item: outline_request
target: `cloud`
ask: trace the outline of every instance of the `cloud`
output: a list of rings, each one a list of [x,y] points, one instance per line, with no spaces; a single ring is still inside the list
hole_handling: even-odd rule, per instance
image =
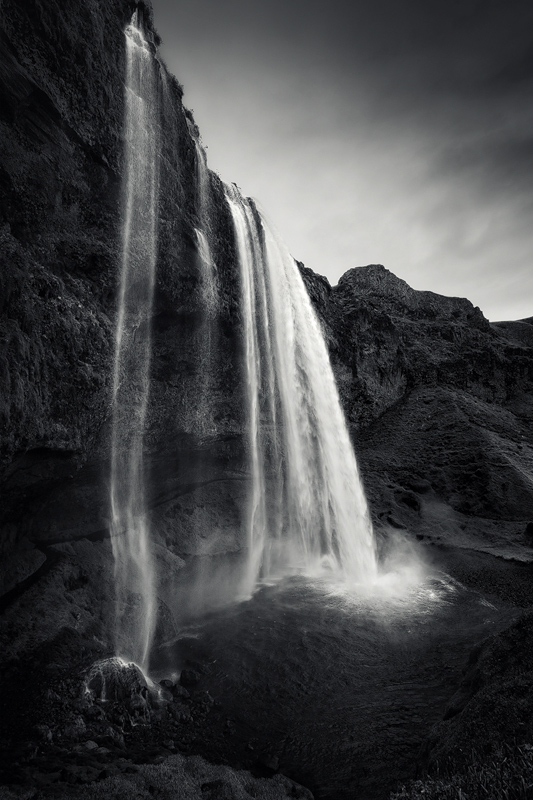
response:
[[[531,316],[533,291],[530,224],[533,168],[531,81],[533,53],[530,43],[533,4],[528,0],[383,0],[322,3],[315,0],[257,2],[236,0],[220,3],[213,0],[154,0],[155,20],[164,34],[164,56],[185,87],[185,101],[194,108],[212,167],[259,199],[285,238],[294,255],[335,282],[346,268],[378,260],[416,287],[468,297],[491,317]]]

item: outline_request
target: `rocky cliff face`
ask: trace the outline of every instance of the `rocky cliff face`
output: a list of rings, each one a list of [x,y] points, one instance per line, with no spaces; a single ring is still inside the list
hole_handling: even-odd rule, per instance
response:
[[[377,526],[408,529],[418,537],[520,558],[529,558],[526,528],[533,514],[533,411],[532,392],[533,372],[532,325],[526,321],[490,324],[469,301],[414,290],[379,264],[349,270],[332,289],[325,279],[303,271],[313,301],[323,319],[343,403],[353,431]]]
[[[5,658],[20,656],[53,639],[60,629],[73,628],[81,639],[94,634],[103,648],[107,647],[113,595],[108,527],[110,392],[120,239],[124,49],[123,29],[136,5],[132,0],[71,0],[67,6],[54,0],[5,1],[2,7],[0,67],[1,148],[0,153],[1,320],[0,481],[3,500],[0,515],[2,614],[0,636]],[[533,517],[533,405],[533,342],[531,321],[491,325],[469,301],[415,291],[379,265],[350,269],[335,288],[302,265],[302,274],[326,334],[343,404],[352,428],[376,523],[381,530],[405,528],[421,537],[525,557],[522,532]],[[162,95],[161,198],[159,208],[159,249],[147,455],[150,466],[149,508],[159,538],[156,547],[161,574],[181,568],[188,557],[237,553],[246,486],[239,287],[232,227],[219,178],[209,173],[210,212],[203,222],[217,269],[217,307],[206,310],[204,277],[194,228],[200,227],[197,130],[182,102],[182,89],[161,64]],[[147,4],[141,4],[155,52],[158,40]]]
[[[32,651],[67,627],[86,637],[90,629],[107,648],[112,624],[113,581],[109,533],[109,458],[111,391],[120,245],[125,53],[124,27],[139,6],[155,53],[158,41],[149,5],[125,0],[60,3],[35,0],[22,4],[8,0],[2,7],[0,70],[1,145],[0,156],[1,317],[0,360],[2,391],[0,402],[0,535],[3,659]],[[235,551],[239,546],[239,521],[244,499],[238,286],[231,221],[218,176],[208,174],[211,212],[203,222],[218,272],[217,306],[208,313],[195,229],[199,227],[197,127],[182,103],[182,88],[160,62],[161,162],[158,238],[158,270],[153,327],[154,348],[145,454],[151,471],[147,500],[159,534],[156,554],[162,577],[184,565],[181,556]]]
[[[4,616],[2,641],[5,657],[36,646],[63,626],[81,620],[81,611],[72,612],[66,595],[88,582],[87,570],[75,556],[46,548],[59,538],[46,509],[61,506],[63,495],[71,493],[63,528],[73,529],[84,517],[89,530],[98,530],[92,501],[103,477],[95,457],[99,435],[109,407],[109,366],[112,355],[112,317],[114,305],[121,152],[123,45],[122,28],[129,14],[128,4],[88,3],[67,9],[58,3],[6,3],[2,10],[0,202],[1,226],[1,352],[2,388],[0,438],[2,499],[0,543]],[[64,609],[55,620],[45,607],[49,602]],[[99,552],[93,565],[101,569],[107,559]],[[85,625],[94,593],[88,592]]]

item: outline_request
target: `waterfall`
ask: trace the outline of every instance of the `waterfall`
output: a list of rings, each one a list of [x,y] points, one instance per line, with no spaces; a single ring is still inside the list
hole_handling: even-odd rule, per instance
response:
[[[159,140],[159,88],[158,67],[144,34],[141,20],[137,10],[125,31],[126,49],[125,112],[124,134],[125,144],[122,189],[122,252],[113,380],[113,419],[111,465],[111,538],[115,563],[115,577],[117,598],[116,621],[116,653],[146,670],[156,617],[155,570],[150,545],[144,486],[143,442],[148,402],[151,347],[151,322],[157,249],[158,164]]]
[[[250,200],[243,198],[235,186],[226,187],[226,200],[232,216],[240,272],[241,312],[243,320],[249,457],[251,479],[246,524],[246,565],[239,593],[251,594],[259,579],[273,578],[285,572],[331,570],[351,582],[371,580],[376,572],[373,532],[353,450],[341,407],[324,339],[296,263]],[[147,671],[157,618],[156,571],[146,503],[144,438],[147,427],[152,340],[151,326],[157,250],[161,95],[165,90],[158,63],[144,32],[141,12],[137,11],[126,29],[125,140],[122,198],[122,252],[113,383],[113,423],[111,449],[111,538],[115,562],[116,596],[116,654]],[[196,206],[193,212],[203,309],[201,320],[198,314],[189,339],[200,367],[192,415],[199,442],[216,433],[214,409],[219,292],[217,271],[210,247],[215,235],[211,226],[211,179],[198,135],[191,130],[196,149]]]
[[[219,293],[217,271],[210,245],[211,229],[211,194],[210,175],[205,152],[201,144],[197,127],[188,120],[189,132],[194,142],[196,153],[195,185],[195,209],[197,219],[194,230],[196,239],[197,264],[200,283],[202,310],[201,320],[197,326],[195,348],[199,368],[196,383],[195,411],[194,420],[196,431],[202,439],[216,433],[213,405],[215,390],[216,363],[218,339],[218,321]]]
[[[210,191],[209,174],[205,152],[199,141],[195,137],[196,155],[196,177],[197,199],[197,210],[200,226],[196,230],[198,252],[202,270],[203,292],[204,301],[207,313],[212,313],[216,308],[218,297],[216,271],[209,244],[207,233],[209,229]]]
[[[373,532],[354,452],[341,406],[324,338],[296,263],[249,199],[243,198],[234,186],[226,186],[226,198],[232,215],[241,274],[242,311],[244,332],[251,487],[247,525],[248,539],[248,556],[244,591],[251,591],[259,578],[268,578],[289,570],[317,571],[326,567],[340,573],[345,580],[356,583],[371,581],[377,572]]]

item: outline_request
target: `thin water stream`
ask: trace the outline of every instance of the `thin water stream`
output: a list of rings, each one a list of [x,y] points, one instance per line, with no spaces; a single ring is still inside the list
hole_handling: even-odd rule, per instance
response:
[[[126,30],[125,122],[124,127],[125,144],[122,189],[122,253],[117,321],[115,332],[115,355],[113,379],[113,414],[111,468],[111,536],[114,558],[117,601],[115,638],[117,654],[133,661],[143,668],[147,666],[156,618],[155,575],[145,503],[145,480],[143,456],[145,425],[150,387],[151,337],[152,311],[157,251],[157,223],[159,168],[159,79],[157,65],[145,36],[139,10],[135,12]]]

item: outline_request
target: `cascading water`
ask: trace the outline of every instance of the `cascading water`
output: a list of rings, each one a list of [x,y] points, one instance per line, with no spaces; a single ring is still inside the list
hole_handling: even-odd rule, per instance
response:
[[[116,653],[146,670],[156,617],[155,572],[150,546],[144,491],[143,440],[148,400],[151,347],[151,321],[157,249],[157,232],[159,125],[159,80],[158,67],[144,33],[141,19],[137,10],[126,30],[125,141],[122,205],[122,252],[113,385],[113,420],[111,466],[111,538],[114,556],[117,600],[116,619]]]
[[[317,570],[325,566],[339,572],[348,582],[363,583],[374,580],[377,573],[374,539],[366,501],[322,332],[296,263],[249,200],[243,198],[234,186],[227,186],[226,195],[233,220],[241,272],[246,367],[250,462],[252,481],[248,525],[248,558],[244,591],[251,591],[260,577],[267,578],[289,569]]]
[[[195,138],[197,168],[196,172],[197,202],[197,211],[201,227],[196,229],[198,252],[202,267],[203,289],[203,295],[207,313],[214,312],[218,297],[215,267],[206,233],[209,227],[210,192],[209,174],[205,152],[197,138]]]
[[[233,219],[241,279],[241,297],[244,326],[251,489],[247,526],[247,562],[240,592],[249,595],[259,580],[299,569],[311,572],[326,566],[354,582],[370,581],[377,573],[373,536],[366,503],[322,334],[297,266],[253,204],[232,187],[226,187],[226,197]],[[147,670],[157,617],[156,576],[145,498],[144,437],[150,388],[151,323],[156,262],[159,182],[160,93],[167,91],[138,13],[126,29],[125,150],[123,197],[122,256],[114,374],[111,486],[112,535],[117,593],[116,654]],[[204,152],[196,131],[190,131],[196,146],[196,229],[198,262],[201,270],[204,317],[192,336],[201,367],[194,413],[200,438],[215,433],[211,401],[218,299],[218,278],[210,247],[211,183]]]

